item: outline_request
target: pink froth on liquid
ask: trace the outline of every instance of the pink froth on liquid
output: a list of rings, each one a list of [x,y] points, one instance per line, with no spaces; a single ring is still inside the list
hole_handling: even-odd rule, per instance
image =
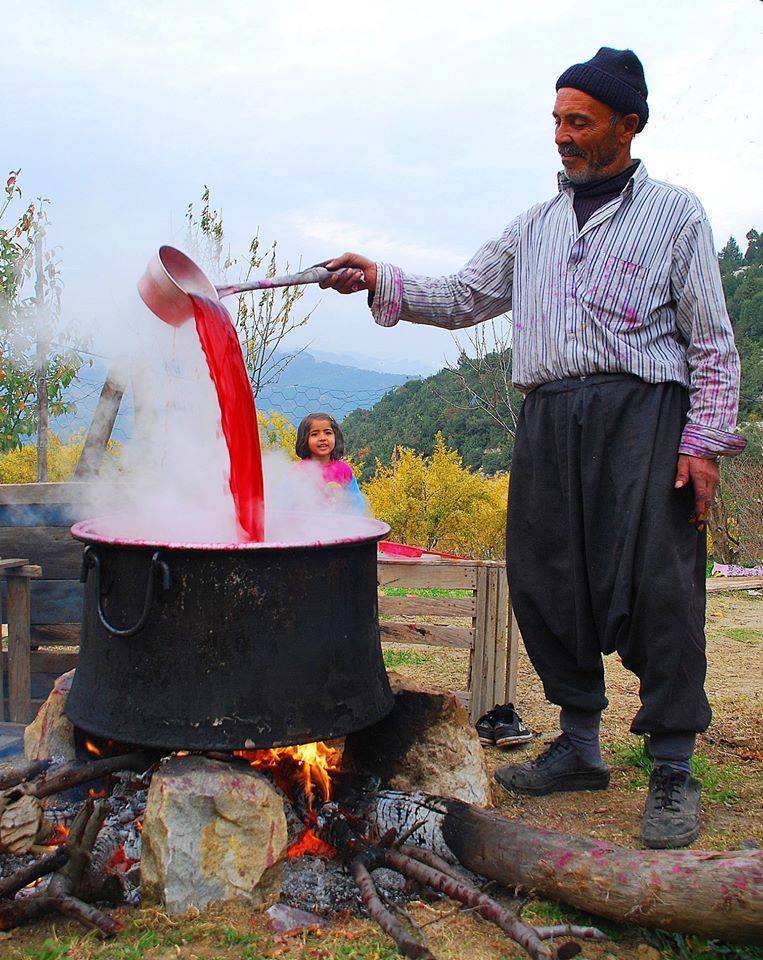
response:
[[[223,432],[230,456],[230,486],[242,540],[260,542],[264,540],[264,490],[261,454],[255,403],[235,328],[226,309],[217,301],[201,296],[189,294],[193,304],[196,327],[219,402]]]

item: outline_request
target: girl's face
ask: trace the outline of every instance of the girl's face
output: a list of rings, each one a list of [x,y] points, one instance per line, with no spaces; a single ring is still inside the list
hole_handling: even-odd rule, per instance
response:
[[[327,463],[335,446],[335,436],[333,428],[329,421],[321,419],[322,420],[314,420],[310,425],[308,436],[308,448],[312,458]]]

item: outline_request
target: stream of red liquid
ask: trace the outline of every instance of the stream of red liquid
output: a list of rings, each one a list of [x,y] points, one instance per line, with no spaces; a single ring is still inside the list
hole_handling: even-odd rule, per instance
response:
[[[255,403],[236,330],[226,309],[218,302],[208,298],[191,294],[197,331],[219,402],[223,430],[230,457],[230,486],[242,539],[259,542],[264,539],[264,493],[261,455]]]

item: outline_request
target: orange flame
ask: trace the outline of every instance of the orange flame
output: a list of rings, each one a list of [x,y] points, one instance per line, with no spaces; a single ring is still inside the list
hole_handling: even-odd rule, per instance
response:
[[[51,846],[56,846],[65,844],[67,841],[69,833],[69,829],[64,823],[56,823],[50,836],[46,841],[46,845]]]
[[[105,798],[107,794],[105,789],[96,790],[92,787],[88,789],[88,796],[92,799],[98,799]]]
[[[294,859],[306,855],[310,855],[319,857],[330,858],[334,856],[336,852],[332,846],[321,839],[308,826],[297,840],[290,844],[287,850],[287,858]]]
[[[341,751],[322,742],[305,744],[264,750],[253,750],[235,751],[235,755],[243,757],[256,769],[269,771],[278,785],[288,796],[292,795],[294,779],[301,784],[308,802],[308,808],[312,811],[315,788],[319,788],[324,802],[331,798],[331,775],[340,770]]]
[[[86,738],[84,746],[86,750],[93,755],[100,758],[103,754],[101,749],[94,743],[90,740]]]

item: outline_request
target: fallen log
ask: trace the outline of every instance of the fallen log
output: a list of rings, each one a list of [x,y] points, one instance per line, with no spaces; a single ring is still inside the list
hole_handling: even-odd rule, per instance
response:
[[[371,795],[358,795],[341,805],[366,822],[373,835],[380,837],[392,830],[401,835],[416,825],[407,842],[431,850],[444,860],[510,887],[532,891],[589,913],[617,921],[741,943],[763,944],[763,851],[635,850],[602,841],[536,828],[463,802],[417,794],[384,791]]]
[[[584,939],[605,939],[605,935],[597,929],[570,925],[552,927],[536,928],[519,917],[520,906],[503,906],[475,886],[466,872],[444,860],[431,851],[410,845],[405,842],[422,825],[420,820],[401,833],[390,828],[381,837],[365,835],[362,822],[335,803],[323,806],[318,819],[319,830],[329,838],[345,861],[351,860],[349,867],[370,917],[394,940],[400,952],[412,960],[437,960],[426,944],[422,930],[403,909],[395,908],[406,922],[402,923],[383,903],[374,884],[371,871],[382,866],[392,870],[421,886],[442,894],[466,908],[474,910],[486,920],[495,924],[534,960],[570,960],[581,952],[581,947],[571,940],[557,945],[542,942],[567,935]]]

